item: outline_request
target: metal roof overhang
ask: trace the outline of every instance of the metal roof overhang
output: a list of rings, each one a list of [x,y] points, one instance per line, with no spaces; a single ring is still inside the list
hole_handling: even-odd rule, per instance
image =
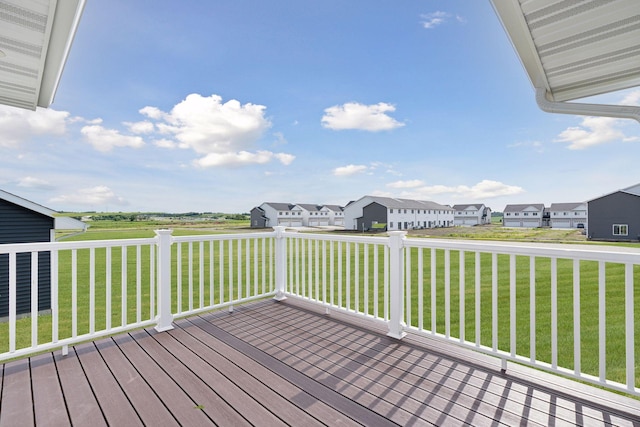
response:
[[[640,111],[639,107],[617,106],[605,106],[604,111],[597,111],[603,107],[596,104],[580,104],[563,102],[629,88],[640,85],[640,0],[490,0],[516,51],[536,91],[539,105],[544,111],[634,118],[640,121]],[[567,111],[553,111],[574,106],[583,106]],[[621,113],[608,107],[627,110]]]
[[[10,1],[0,0],[0,104],[35,110],[38,107],[48,108],[53,101],[72,42],[85,4],[85,0],[16,0]]]

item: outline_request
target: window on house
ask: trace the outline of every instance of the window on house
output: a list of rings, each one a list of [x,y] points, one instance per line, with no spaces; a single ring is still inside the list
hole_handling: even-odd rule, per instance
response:
[[[389,225],[390,225],[390,229],[393,229],[393,222],[390,222]]]
[[[519,213],[517,212],[513,215],[518,216],[519,216]]]
[[[393,209],[392,207],[389,211],[391,214],[393,213]]]
[[[627,236],[628,234],[628,225],[626,224],[614,224],[613,227],[613,235],[622,236]]]
[[[528,216],[528,212],[527,214],[525,211],[524,216]]]
[[[539,214],[536,212],[532,214],[534,215],[532,216],[536,216]]]
[[[405,210],[404,208],[404,214],[408,213],[407,212],[406,208]]]
[[[506,216],[510,216],[512,214],[510,213],[506,213]]]
[[[567,216],[569,214],[567,212],[563,212],[563,216]]]

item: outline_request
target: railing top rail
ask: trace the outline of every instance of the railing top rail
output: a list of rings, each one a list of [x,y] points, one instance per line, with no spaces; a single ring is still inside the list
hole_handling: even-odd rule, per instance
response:
[[[207,241],[232,240],[239,240],[257,238],[264,238],[275,237],[276,235],[275,231],[271,231],[267,232],[255,232],[247,233],[225,234],[196,235],[184,236],[172,236],[172,242],[179,243],[184,242]]]
[[[381,237],[371,236],[362,236],[339,234],[325,234],[303,233],[286,231],[282,234],[286,237],[297,239],[309,239],[329,241],[339,241],[344,242],[365,243],[386,245],[389,240],[388,236]]]
[[[457,250],[530,256],[550,257],[596,261],[627,262],[640,264],[640,248],[595,246],[591,249],[585,245],[512,242],[486,242],[439,239],[406,239],[404,245],[408,247],[416,247]]]
[[[137,239],[125,239],[103,240],[91,240],[68,242],[46,242],[20,243],[0,244],[0,254],[5,254],[13,252],[24,252],[39,251],[62,250],[83,249],[96,248],[113,247],[132,246],[156,244],[156,238],[139,238]]]

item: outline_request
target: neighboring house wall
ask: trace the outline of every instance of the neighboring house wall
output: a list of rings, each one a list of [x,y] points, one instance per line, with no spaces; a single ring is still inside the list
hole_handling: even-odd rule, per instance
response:
[[[586,227],[587,221],[587,207],[586,203],[554,203],[549,207],[550,219],[550,226],[553,228],[578,228],[579,226]]]
[[[250,223],[251,228],[263,228],[267,227],[268,219],[265,212],[262,208],[258,207],[254,207],[250,213]]]
[[[630,193],[623,191],[619,191],[587,202],[588,215],[587,230],[588,239],[599,240],[628,241],[636,241],[640,240],[640,195]]]
[[[504,210],[503,222],[503,226],[508,227],[515,227],[532,228],[541,227],[543,224],[544,204],[519,204],[517,205],[507,205]]]
[[[358,225],[357,229],[363,231],[367,231],[373,229],[375,224],[387,224],[387,208],[378,203],[373,202],[363,208],[363,216],[358,219]]]
[[[52,240],[52,231],[55,226],[53,218],[1,199],[0,200],[0,244],[21,243],[48,242]],[[31,254],[17,254],[17,291],[16,298],[17,314],[28,313],[31,308]],[[50,309],[50,257],[49,252],[39,252],[38,257],[38,311]],[[0,317],[8,317],[9,309],[8,293],[9,287],[9,259],[8,254],[0,255]]]
[[[484,204],[466,204],[464,205],[453,205],[454,215],[454,226],[473,226],[491,223],[490,209],[486,208]]]
[[[365,196],[360,199],[349,204],[344,208],[345,228],[352,230],[361,230],[364,213],[364,208],[372,203],[376,203],[387,208],[387,230],[402,230],[420,227],[428,228],[452,226],[454,217],[452,208],[429,201],[420,201],[414,200],[372,196]]]

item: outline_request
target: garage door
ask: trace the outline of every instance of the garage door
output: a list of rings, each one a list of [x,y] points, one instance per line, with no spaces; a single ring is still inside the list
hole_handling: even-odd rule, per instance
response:
[[[568,220],[563,220],[559,221],[555,220],[552,223],[552,228],[570,228],[570,221]]]
[[[522,221],[522,226],[526,228],[534,228],[539,226],[540,225],[538,221]]]
[[[519,227],[521,226],[520,221],[510,220],[511,221],[507,220],[508,221],[504,221],[504,226],[509,227]]]

